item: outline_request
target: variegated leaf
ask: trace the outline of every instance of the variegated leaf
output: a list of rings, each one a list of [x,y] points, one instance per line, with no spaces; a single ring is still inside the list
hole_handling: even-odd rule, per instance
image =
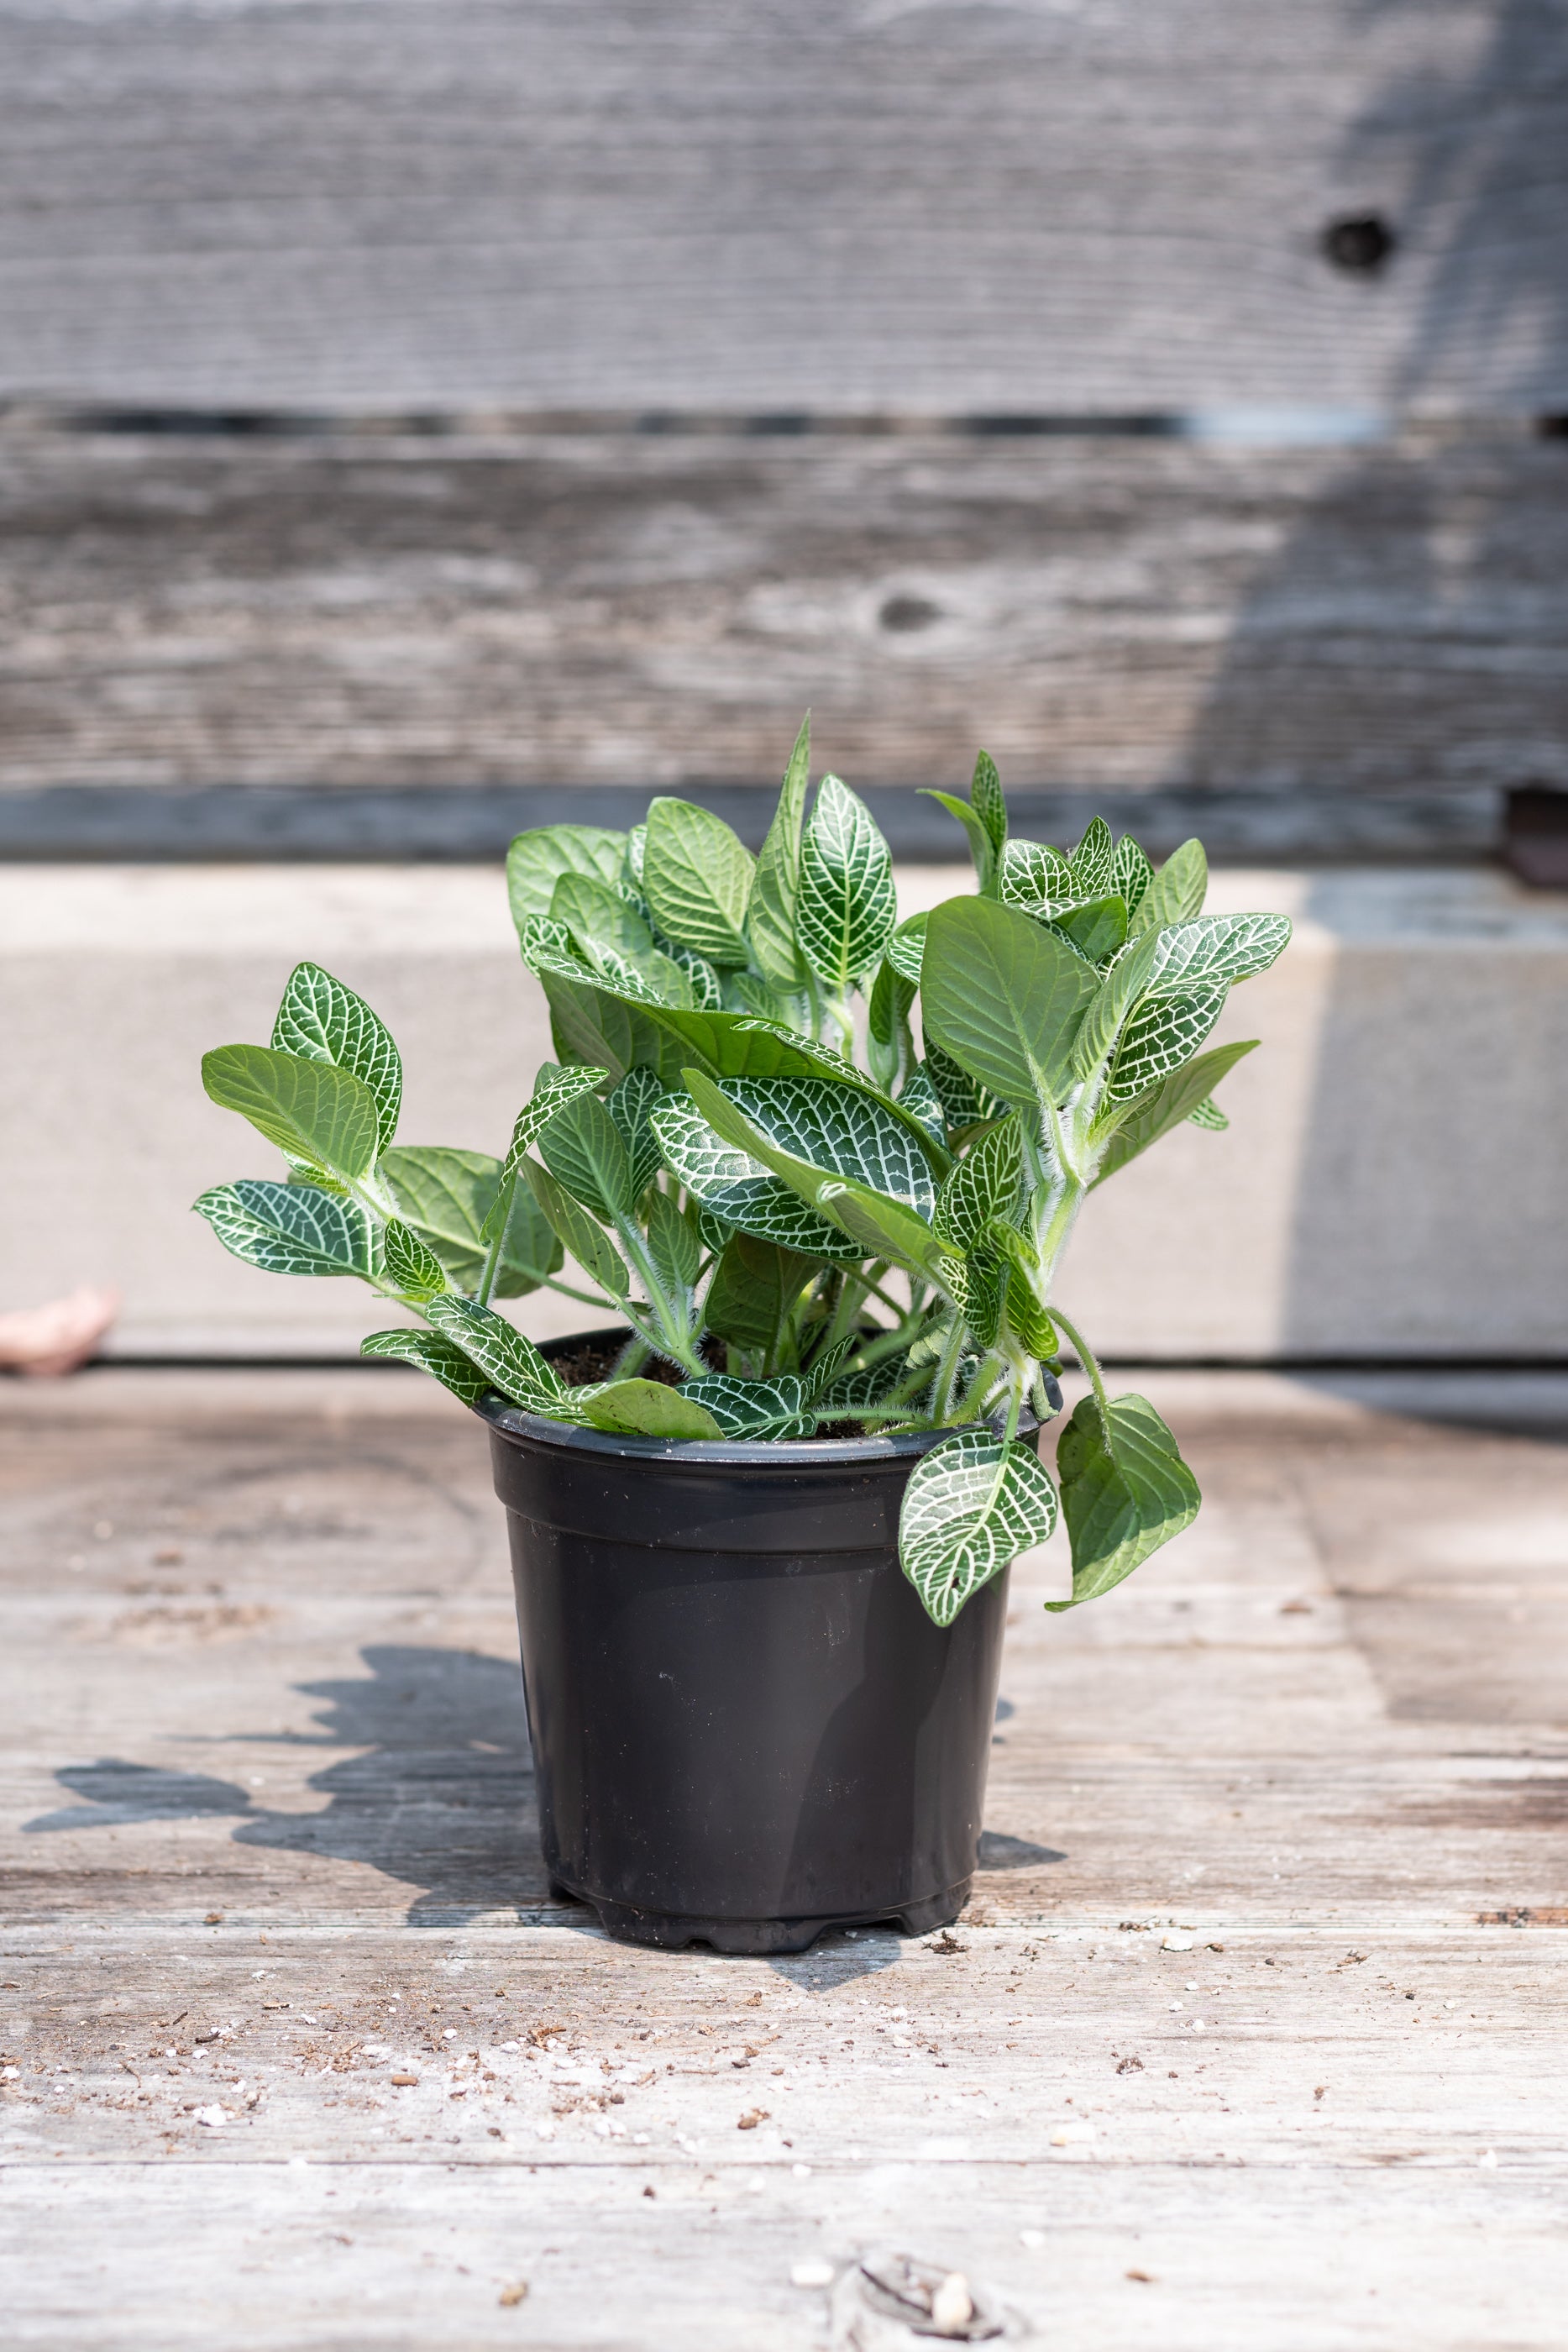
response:
[[[821,1269],[821,1259],[737,1231],[728,1234],[706,1297],[704,1311],[706,1328],[744,1350],[768,1360],[775,1356],[786,1324],[809,1283]]]
[[[399,1052],[388,1030],[366,1002],[319,966],[308,961],[300,963],[290,975],[275,1022],[271,1043],[275,1049],[344,1068],[367,1087],[377,1103],[380,1148],[385,1150],[393,1140],[402,1100],[402,1073]]]
[[[885,959],[901,976],[915,987],[919,985],[928,914],[923,911],[906,919],[899,924],[890,938],[884,951]]]
[[[928,1036],[925,1061],[922,1066],[941,1109],[946,1129],[958,1135],[977,1124],[1002,1115],[1008,1106],[971,1078],[966,1070]]]
[[[669,939],[693,950],[716,967],[746,966],[751,952],[744,929],[756,862],[730,827],[706,809],[677,798],[655,797],[649,807],[643,878],[644,891],[657,926]]]
[[[622,1138],[630,1157],[632,1199],[639,1200],[661,1165],[660,1145],[650,1123],[650,1114],[669,1093],[657,1073],[643,1066],[632,1069],[606,1098],[606,1107]]]
[[[935,1623],[950,1625],[968,1599],[1024,1550],[1048,1538],[1056,1524],[1057,1500],[1051,1482],[1028,1444],[1004,1441],[988,1430],[969,1430],[944,1441],[918,1462],[905,1490],[900,1522],[900,1553],[904,1570]]]
[[[622,870],[627,836],[604,829],[581,825],[561,824],[534,829],[514,837],[508,851],[507,864],[507,890],[514,921],[520,930],[527,918],[549,916],[557,881],[568,872],[593,875],[613,884]]]
[[[521,1172],[549,1223],[568,1252],[612,1297],[623,1300],[631,1296],[631,1282],[625,1265],[594,1218],[542,1165],[529,1158],[521,1163]]]
[[[633,1202],[630,1156],[621,1132],[604,1104],[593,1093],[584,1091],[545,1124],[538,1139],[538,1150],[552,1177],[595,1217],[607,1222],[630,1214]]]
[[[803,720],[784,777],[779,800],[758,859],[747,916],[747,929],[758,969],[768,982],[786,992],[802,989],[808,973],[796,935],[796,906],[799,885],[802,821],[809,778],[810,715]]]
[[[1192,1059],[1210,1034],[1222,1011],[1228,990],[1228,982],[1221,981],[1209,985],[1199,983],[1185,992],[1146,997],[1126,1024],[1112,1066],[1106,1090],[1107,1103],[1127,1102],[1160,1082]]]
[[[1269,969],[1289,943],[1292,930],[1289,919],[1274,913],[1256,913],[1228,916],[1205,915],[1159,932],[1148,992],[1164,996],[1188,992],[1197,985],[1239,982]]]
[[[470,1300],[449,1296],[431,1300],[423,1312],[433,1328],[476,1365],[500,1394],[527,1410],[566,1420],[581,1419],[554,1368],[515,1327],[492,1310]]]
[[[1225,1131],[1230,1124],[1228,1117],[1214,1101],[1212,1095],[1208,1095],[1192,1110],[1186,1114],[1186,1122],[1210,1131]]]
[[[329,1062],[247,1045],[235,1045],[207,1053],[201,1063],[204,1087],[212,1100],[242,1115],[288,1158],[348,1186],[369,1176],[381,1148],[381,1108],[370,1088],[351,1073]]]
[[[804,1381],[796,1375],[749,1381],[719,1373],[683,1381],[677,1394],[710,1412],[725,1437],[746,1440],[777,1440],[810,1436],[816,1423],[808,1404]]]
[[[835,777],[823,778],[802,840],[796,910],[797,938],[812,969],[836,997],[844,997],[874,970],[896,926],[897,913],[891,852],[864,803]]]
[[[925,1065],[917,1065],[911,1072],[897,1097],[899,1109],[916,1120],[923,1131],[946,1157],[946,1122],[943,1107]]]
[[[1078,896],[1069,858],[1051,845],[1015,838],[1007,842],[999,859],[997,894],[1001,903],[1017,908],[1035,919],[1050,920],[1060,909],[1072,904]]]
[[[1099,984],[1097,973],[1061,938],[1009,907],[977,898],[956,898],[938,906],[930,918],[923,967],[922,1014],[925,1032],[972,1077],[1016,1106],[1061,1097],[1071,1085],[1072,1047],[1081,1017]]]
[[[1129,1107],[1113,1108],[1109,1118],[1109,1139],[1105,1141],[1102,1124],[1097,1123],[1095,1140],[1100,1153],[1095,1186],[1103,1181],[1197,1109],[1231,1066],[1256,1047],[1258,1040],[1246,1040],[1214,1048],[1191,1061]]]
[[[652,1114],[652,1122],[668,1167],[685,1189],[725,1225],[821,1260],[844,1262],[860,1259],[865,1253],[838,1227],[802,1201],[799,1194],[758,1160],[719,1137],[687,1097],[671,1097]]]
[[[655,1268],[668,1293],[689,1292],[696,1281],[701,1261],[701,1243],[693,1220],[685,1215],[673,1195],[661,1191],[653,1193],[646,1210],[646,1241]]]
[[[1045,1605],[1055,1613],[1110,1591],[1159,1548],[1183,1531],[1196,1518],[1201,1497],[1194,1475],[1181,1458],[1170,1430],[1145,1398],[1129,1393],[1110,1401],[1109,1428],[1094,1396],[1082,1399],[1061,1434],[1056,1460],[1072,1552],[1071,1600]]]
[[[1180,845],[1155,874],[1136,910],[1136,929],[1161,929],[1193,919],[1201,913],[1207,885],[1207,858],[1201,843],[1193,837]]]
[[[360,1350],[361,1357],[404,1361],[434,1376],[465,1405],[474,1406],[494,1385],[488,1376],[455,1343],[434,1332],[412,1328],[396,1328],[370,1335],[361,1340]]]
[[[1104,818],[1094,817],[1069,859],[1075,899],[1086,901],[1105,896],[1113,891],[1114,877],[1114,842]]]
[[[1154,874],[1153,864],[1131,835],[1124,835],[1116,844],[1113,867],[1113,887],[1124,900],[1134,923],[1140,905]]]
[[[409,1226],[395,1218],[387,1223],[383,1236],[384,1269],[387,1276],[403,1297],[415,1300],[441,1295],[450,1288],[445,1271],[433,1252]]]
[[[444,1147],[395,1146],[382,1160],[377,1171],[388,1186],[402,1216],[439,1260],[454,1287],[468,1291],[476,1288],[487,1252],[486,1228],[503,1189],[503,1162],[490,1155]],[[507,1226],[494,1295],[511,1297],[527,1294],[559,1269],[562,1260],[560,1247],[526,1187],[512,1183]]]
[[[1014,1113],[986,1131],[971,1147],[945,1181],[936,1204],[932,1225],[938,1238],[957,1255],[966,1255],[975,1248],[991,1221],[1009,1219],[1018,1202],[1023,1179],[1023,1142],[1019,1117]]]
[[[813,1169],[856,1182],[906,1204],[928,1220],[936,1198],[929,1160],[904,1123],[868,1092],[825,1078],[803,1077],[755,1078],[744,1076],[720,1080],[718,1089],[777,1149]]]
[[[632,957],[649,954],[656,944],[649,923],[627,897],[620,881],[612,883],[598,876],[565,874],[556,883],[549,911],[549,921],[569,930],[583,951],[591,955],[591,942],[602,944]]]
[[[976,872],[977,888],[984,895],[990,895],[996,874],[997,854],[989,831],[979,811],[956,794],[933,788],[920,788],[920,796],[933,798],[964,826]]]
[[[267,1180],[242,1180],[204,1192],[193,1205],[232,1254],[264,1271],[298,1276],[369,1277],[375,1272],[375,1230],[366,1212],[352,1200],[305,1182],[281,1183]]]
[[[534,1095],[517,1118],[504,1171],[507,1178],[514,1174],[538,1135],[559,1112],[582,1096],[592,1091],[611,1076],[610,1069],[577,1064],[564,1068],[545,1062],[536,1076]]]
[[[1009,823],[1005,799],[997,765],[989,754],[982,750],[977,753],[972,778],[970,795],[971,804],[985,828],[994,853],[999,859],[1008,837]]]

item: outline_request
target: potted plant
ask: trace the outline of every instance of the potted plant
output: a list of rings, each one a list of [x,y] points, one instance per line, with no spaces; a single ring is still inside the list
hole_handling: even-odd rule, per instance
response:
[[[631,835],[557,824],[512,844],[507,879],[524,958],[549,997],[555,1048],[502,1156],[396,1142],[402,1069],[393,1040],[362,999],[309,962],[289,978],[269,1046],[225,1045],[204,1059],[205,1089],[284,1153],[287,1178],[237,1181],[195,1203],[230,1251],[269,1272],[362,1278],[407,1319],[364,1340],[363,1352],[421,1366],[488,1422],[497,1493],[507,1508],[544,1850],[554,1885],[593,1905],[612,1933],[671,1946],[702,1937],[727,1952],[800,1950],[826,1927],[894,1917],[919,1933],[957,1915],[975,1867],[1010,1560],[1067,1522],[1075,1606],[1108,1591],[1194,1518],[1199,1490],[1160,1415],[1138,1395],[1110,1397],[1089,1343],[1054,1298],[1057,1270],[1086,1194],[1183,1120],[1223,1128],[1212,1088],[1250,1045],[1206,1045],[1230,986],[1271,964],[1290,933],[1278,915],[1204,916],[1204,851],[1189,841],[1159,867],[1097,819],[1071,853],[1011,837],[996,768],[981,755],[968,801],[937,794],[968,831],[978,890],[900,922],[888,847],[857,796],[826,776],[809,814],[804,727],[759,856],[701,806],[660,797]],[[613,1328],[536,1349],[497,1306],[546,1285],[583,1301]],[[1057,1412],[1063,1342],[1091,1382],[1059,1438],[1053,1483],[1035,1440]]]

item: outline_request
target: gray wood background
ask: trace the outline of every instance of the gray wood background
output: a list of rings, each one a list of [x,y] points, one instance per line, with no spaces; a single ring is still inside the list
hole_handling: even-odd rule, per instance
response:
[[[400,409],[417,404],[977,412],[1290,401],[1536,408],[1567,404],[1568,15],[1547,0],[1015,0],[999,6],[885,0],[0,0],[0,393],[189,404]],[[1376,209],[1401,242],[1375,281],[1336,275],[1318,251],[1326,221]]]
[[[955,782],[984,740],[1015,785],[1124,801],[1158,836],[1204,822],[1221,850],[1407,854],[1485,847],[1508,786],[1568,783],[1568,441],[1537,437],[1531,418],[1568,410],[1568,12],[1560,0],[1020,0],[1003,7],[834,0],[743,8],[677,0],[0,0],[0,855],[108,842],[133,793],[152,847],[261,833],[299,849],[328,823],[159,801],[172,793],[397,791],[382,844],[429,846],[409,793],[768,784],[808,702],[824,756],[867,787]],[[1105,421],[1262,410],[1288,447],[1106,433]],[[1320,249],[1325,223],[1374,211],[1398,240],[1380,272],[1344,274]],[[1396,416],[1391,438],[1322,446],[1325,408]],[[502,819],[486,801],[451,835],[487,844]],[[1049,433],[977,431],[985,416],[1052,424]]]

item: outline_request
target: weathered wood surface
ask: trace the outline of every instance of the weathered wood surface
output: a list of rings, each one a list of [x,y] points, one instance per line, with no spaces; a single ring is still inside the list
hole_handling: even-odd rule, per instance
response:
[[[1568,54],[1561,9],[1538,0],[1364,7],[1354,0],[1094,0],[1069,8],[814,5],[737,10],[713,0],[555,0],[522,8],[490,0],[244,0],[222,6],[115,0],[66,9],[8,0],[0,16],[0,391],[213,404],[651,406],[939,410],[1185,407],[1238,399],[1560,406],[1568,395],[1563,284]],[[1379,278],[1338,275],[1319,251],[1327,222],[1375,211],[1400,240]]]
[[[1568,1391],[1562,1381],[1364,1381],[1340,1393],[1255,1378],[1149,1383],[1186,1439],[1208,1497],[1194,1533],[1097,1610],[1045,1620],[1062,1567],[1051,1550],[1018,1571],[977,1899],[947,1948],[870,1932],[773,1964],[617,1948],[548,1897],[534,1841],[502,1532],[478,1433],[445,1399],[401,1375],[110,1374],[5,1395],[3,2047],[7,2341],[33,2347],[463,2347],[517,2342],[698,2352],[825,2345],[829,2299],[789,2272],[892,2242],[980,2280],[1044,2339],[1127,2347],[1556,2352],[1568,2283],[1563,2232],[1563,1638],[1568,1630]]]
[[[1222,448],[1132,439],[973,438],[931,431],[882,437],[516,434],[214,440],[13,430],[0,435],[0,780],[8,796],[58,786],[772,785],[808,704],[821,757],[859,785],[955,784],[984,740],[1012,786],[1110,793],[1131,823],[1147,794],[1161,833],[1195,821],[1233,854],[1402,852],[1486,846],[1502,787],[1568,780],[1568,443],[1505,431],[1426,432],[1363,450]]]

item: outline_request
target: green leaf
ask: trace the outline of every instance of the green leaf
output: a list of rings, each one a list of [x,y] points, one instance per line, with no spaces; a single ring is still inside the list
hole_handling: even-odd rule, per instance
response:
[[[1002,1114],[1008,1107],[987,1089],[977,1086],[952,1057],[944,1054],[934,1039],[927,1036],[925,1060],[921,1066],[942,1111],[946,1129],[959,1135],[975,1126]]]
[[[804,1382],[795,1375],[751,1381],[716,1373],[684,1381],[678,1394],[711,1412],[724,1437],[746,1440],[780,1440],[811,1435],[816,1419],[808,1407]]]
[[[801,825],[809,778],[810,749],[810,714],[802,722],[782,783],[779,801],[759,856],[747,917],[747,928],[758,970],[773,985],[789,992],[805,985],[806,967],[795,933],[795,917],[800,872]]]
[[[1102,1183],[1197,1109],[1228,1070],[1260,1043],[1249,1039],[1226,1045],[1197,1057],[1126,1111],[1115,1116],[1108,1145],[1105,1149],[1093,1184]]]
[[[486,1307],[450,1295],[431,1300],[424,1311],[433,1328],[465,1354],[505,1398],[527,1410],[570,1421],[578,1417],[568,1392],[552,1366],[515,1327]]]
[[[1008,1322],[1029,1355],[1041,1361],[1050,1361],[1059,1353],[1060,1341],[1047,1309],[1040,1303],[1022,1271],[1015,1265],[1009,1268],[1006,1284],[1005,1307]]]
[[[797,938],[812,970],[837,998],[843,998],[875,969],[896,926],[897,913],[891,852],[864,803],[835,777],[823,777],[802,842],[796,915]]]
[[[979,812],[957,795],[934,788],[920,788],[919,796],[933,798],[964,826],[976,871],[977,887],[982,894],[989,895],[997,869],[997,855],[988,826]]]
[[[591,956],[591,942],[601,943],[632,957],[652,953],[656,944],[648,922],[617,887],[598,877],[571,873],[561,876],[556,884],[549,909],[549,920],[570,930],[582,949]]]
[[[1070,860],[1056,848],[1030,841],[1013,839],[1005,844],[998,865],[997,895],[1004,905],[1013,906],[1037,920],[1051,919],[1060,909],[1072,904],[1078,896]]]
[[[1069,862],[1072,878],[1072,897],[1085,902],[1111,893],[1114,877],[1114,844],[1109,826],[1102,817],[1093,818],[1077,847],[1070,854]]]
[[[612,1075],[608,1068],[577,1065],[563,1068],[546,1062],[537,1073],[533,1096],[517,1117],[504,1171],[507,1176],[514,1174],[531,1146],[547,1127],[571,1104],[592,1092]]]
[[[943,1107],[925,1066],[917,1064],[905,1081],[897,1099],[897,1108],[917,1122],[922,1131],[946,1159],[946,1122]]]
[[[1154,874],[1152,863],[1133,836],[1124,834],[1116,845],[1113,866],[1113,887],[1123,898],[1134,927],[1143,898]]]
[[[1230,1124],[1228,1118],[1216,1104],[1209,1094],[1194,1109],[1186,1114],[1186,1122],[1210,1131],[1223,1131],[1228,1129]]]
[[[652,1116],[667,1166],[685,1189],[727,1226],[821,1260],[845,1262],[860,1259],[865,1253],[837,1226],[805,1203],[798,1192],[747,1151],[724,1139],[703,1118],[688,1096],[669,1097]]]
[[[343,1068],[367,1087],[377,1103],[380,1147],[383,1150],[393,1141],[402,1100],[402,1073],[398,1050],[388,1030],[365,1001],[315,963],[298,964],[286,987],[270,1039],[274,1049]]]
[[[1276,914],[1257,913],[1228,916],[1203,916],[1159,932],[1149,991],[1163,995],[1185,994],[1199,983],[1237,982],[1260,973],[1272,964],[1291,940],[1291,928],[1289,919]]]
[[[1201,912],[1207,884],[1207,858],[1201,843],[1194,838],[1181,845],[1155,874],[1136,911],[1136,929],[1160,929],[1192,919]]]
[[[1207,1038],[1224,1008],[1229,982],[1223,981],[1210,983],[1198,982],[1181,993],[1147,995],[1125,1024],[1113,1061],[1106,1088],[1106,1100],[1110,1105],[1130,1101],[1157,1084],[1193,1057]]]
[[[631,1297],[631,1281],[624,1263],[594,1219],[546,1168],[531,1159],[523,1160],[520,1170],[550,1227],[572,1256],[606,1292],[620,1300]]]
[[[996,857],[999,859],[1008,837],[1009,823],[1005,799],[997,766],[990,755],[982,750],[977,753],[971,782],[970,803],[984,826]]]
[[[715,967],[691,949],[667,941],[663,944],[663,954],[685,978],[689,991],[689,1002],[698,1009],[717,1011],[724,1007],[725,996],[720,976]]]
[[[486,1254],[485,1232],[502,1186],[503,1162],[491,1155],[445,1147],[399,1146],[385,1155],[379,1168],[402,1218],[432,1250],[455,1288],[472,1291],[479,1282]],[[528,1294],[561,1267],[562,1250],[526,1186],[513,1184],[510,1211],[495,1296],[514,1297]]]
[[[238,1112],[285,1154],[346,1184],[366,1178],[374,1166],[380,1144],[380,1105],[362,1080],[329,1063],[249,1045],[234,1045],[207,1053],[202,1062],[204,1090],[216,1104]]]
[[[589,874],[613,885],[622,872],[626,848],[625,835],[585,825],[559,824],[528,831],[513,838],[507,857],[507,890],[513,919],[519,930],[526,918],[549,916],[557,881],[567,873]]]
[[[1061,1098],[1071,1083],[1071,1051],[1079,1022],[1098,984],[1094,971],[1061,940],[1014,909],[988,900],[958,898],[946,901],[930,917],[923,966],[922,1014],[925,1032],[973,1078],[1013,1104]]]
[[[1169,1428],[1145,1398],[1130,1393],[1110,1401],[1108,1431],[1095,1397],[1083,1398],[1062,1432],[1056,1462],[1072,1554],[1071,1600],[1045,1605],[1055,1613],[1105,1593],[1194,1521],[1201,1500],[1196,1479],[1179,1454]]]
[[[785,1324],[809,1283],[821,1266],[821,1258],[738,1231],[726,1244],[706,1295],[704,1311],[707,1329],[742,1349],[769,1359],[776,1352]]]
[[[298,1276],[370,1277],[375,1271],[375,1232],[371,1219],[357,1202],[304,1182],[287,1184],[264,1180],[243,1180],[204,1192],[193,1205],[232,1254],[264,1271]]]
[[[400,1220],[392,1219],[385,1227],[383,1244],[386,1276],[403,1297],[413,1299],[426,1298],[444,1293],[450,1286],[441,1262],[413,1231]]]
[[[632,1189],[630,1159],[622,1133],[604,1105],[591,1093],[583,1093],[554,1115],[543,1128],[538,1139],[538,1151],[552,1177],[596,1217],[608,1222],[619,1215],[629,1215],[635,1197]]]
[[[435,1333],[415,1329],[396,1328],[370,1335],[361,1340],[360,1351],[361,1357],[403,1360],[433,1375],[465,1404],[472,1407],[493,1387],[490,1379],[455,1344]]]
[[[1073,1066],[1078,1077],[1087,1079],[1112,1049],[1126,1019],[1145,993],[1159,951],[1159,935],[1149,933],[1133,940],[1113,962],[1086,1010],[1074,1044]]]
[[[718,967],[747,964],[751,953],[744,929],[756,861],[729,826],[707,810],[677,798],[655,797],[649,807],[643,886],[657,925],[672,940],[689,947]]]
[[[896,1357],[885,1359],[876,1364],[841,1373],[815,1398],[814,1404],[819,1421],[831,1421],[838,1413],[886,1402],[904,1381],[908,1366]],[[913,1413],[919,1410],[918,1398],[892,1408],[901,1415]]]
[[[655,1071],[641,1067],[629,1071],[606,1099],[606,1108],[622,1137],[629,1155],[631,1197],[639,1201],[661,1165],[660,1147],[649,1116],[668,1092]]]
[[[946,1175],[951,1159],[944,1142],[937,1139],[928,1121],[878,1085],[843,1055],[812,1039],[754,1019],[742,1023],[743,1031],[755,1034],[767,1029],[781,1049],[772,1068],[753,1066],[718,1073],[719,1076],[779,1077],[817,1074],[864,1095],[907,1130],[937,1176]]]
[[[701,1243],[694,1223],[683,1212],[673,1196],[661,1191],[653,1192],[648,1205],[646,1237],[653,1265],[667,1290],[690,1290],[696,1281],[701,1263]]]
[[[988,1430],[970,1430],[946,1440],[919,1460],[905,1490],[900,1522],[900,1553],[904,1570],[935,1623],[951,1625],[967,1601],[1026,1549],[1046,1539],[1056,1526],[1057,1498],[1050,1478],[1027,1443],[1004,1441]]]
[[[891,1093],[914,1065],[915,1053],[908,1018],[916,992],[915,986],[902,977],[885,957],[879,966],[868,1003],[868,1030],[867,1056],[873,1078],[883,1091]]]
[[[681,1067],[693,1057],[688,1045],[672,1034],[639,1005],[598,984],[585,972],[570,982],[551,973],[539,975],[551,1013],[551,1034],[556,1052],[564,1063],[602,1066],[617,1080],[633,1066],[648,1066],[677,1081]]]
[[[1020,1122],[1014,1113],[986,1131],[957,1163],[945,1181],[936,1204],[932,1228],[945,1245],[962,1256],[973,1250],[992,1221],[1009,1219],[1018,1204],[1023,1179],[1023,1147]]]
[[[1127,909],[1121,898],[1111,894],[1063,910],[1055,919],[1054,925],[1092,964],[1102,965],[1122,947],[1127,935]]]
[[[904,1203],[851,1180],[832,1179],[822,1184],[816,1195],[823,1210],[860,1244],[864,1255],[887,1258],[910,1272],[940,1285],[947,1260],[925,1220]]]
[[[948,1260],[945,1269],[945,1287],[963,1314],[975,1344],[983,1351],[994,1346],[999,1336],[1010,1270],[1003,1253],[986,1236],[967,1258]]]
[[[609,1382],[581,1395],[581,1412],[590,1423],[601,1430],[685,1441],[713,1441],[725,1433],[716,1417],[680,1390],[652,1379],[634,1377]]]

